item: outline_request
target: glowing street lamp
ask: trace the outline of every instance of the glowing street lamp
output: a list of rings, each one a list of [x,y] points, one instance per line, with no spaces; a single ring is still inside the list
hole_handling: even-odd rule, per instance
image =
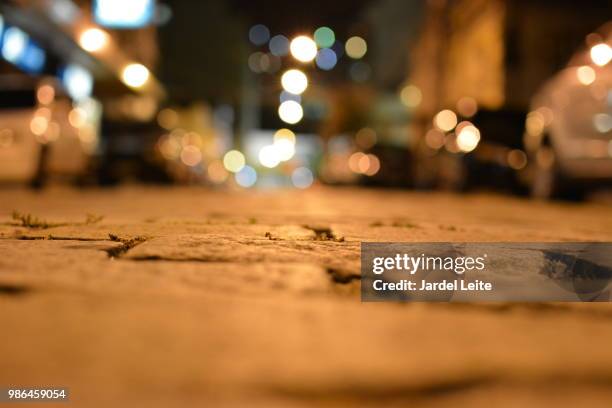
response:
[[[303,115],[303,110],[300,104],[291,100],[289,100],[282,103],[281,104],[278,109],[278,112],[280,119],[289,124],[293,124],[297,123],[302,119]]]
[[[84,50],[91,52],[96,52],[101,50],[107,45],[108,41],[108,34],[104,31],[98,28],[89,28],[81,33],[79,37],[79,43]]]
[[[609,45],[604,43],[599,44],[595,45],[590,49],[590,55],[592,60],[596,65],[601,66],[605,66],[612,58],[612,49]]]
[[[463,126],[459,132],[456,139],[456,143],[460,150],[466,153],[473,151],[477,147],[480,140],[480,132],[474,125],[468,124]]]
[[[141,64],[133,63],[126,66],[122,71],[121,76],[124,83],[128,86],[134,88],[140,88],[145,85],[149,78],[150,74],[148,68]]]
[[[291,41],[290,46],[290,51],[292,56],[296,59],[301,62],[310,62],[316,57],[317,53],[317,46],[315,42],[310,37],[306,36],[299,36]]]
[[[304,73],[299,70],[295,69],[290,69],[283,74],[281,78],[281,84],[284,90],[293,94],[297,95],[303,93],[306,89],[308,85],[308,81],[307,77]]]

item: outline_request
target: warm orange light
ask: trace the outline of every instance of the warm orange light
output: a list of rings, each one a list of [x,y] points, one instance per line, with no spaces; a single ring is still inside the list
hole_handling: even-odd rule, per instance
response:
[[[50,85],[46,84],[41,86],[40,86],[37,91],[37,98],[40,104],[47,105],[51,103],[52,103],[55,97],[55,89]]]
[[[82,32],[79,38],[79,43],[84,50],[91,52],[97,52],[104,48],[108,42],[108,34],[104,31],[98,28],[89,28]]]
[[[452,130],[456,126],[457,122],[457,117],[455,113],[450,110],[446,109],[439,112],[434,118],[434,124],[438,129],[446,132]]]
[[[592,84],[595,80],[596,78],[596,74],[593,68],[590,67],[585,65],[578,68],[577,67],[576,74],[579,82],[584,85],[588,85]]]
[[[135,88],[140,88],[144,86],[150,77],[150,73],[147,67],[141,64],[133,63],[126,66],[122,71],[121,76],[124,83],[130,87]]]

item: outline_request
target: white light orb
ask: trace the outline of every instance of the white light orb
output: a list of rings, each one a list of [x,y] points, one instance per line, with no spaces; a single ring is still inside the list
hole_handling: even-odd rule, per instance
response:
[[[471,125],[463,126],[457,136],[456,141],[457,145],[462,152],[468,152],[472,151],[477,147],[480,140],[480,132],[475,126]]]
[[[278,109],[278,112],[280,119],[289,124],[296,124],[302,119],[303,115],[303,110],[300,104],[294,101],[289,100],[282,103],[281,104]]]
[[[317,46],[314,40],[307,36],[298,36],[291,41],[290,46],[290,52],[292,56],[296,59],[301,62],[309,62],[313,60],[316,56],[317,52]]]
[[[295,143],[289,139],[285,138],[279,138],[274,141],[274,146],[276,150],[278,157],[281,161],[287,161],[291,159],[295,154]]]
[[[274,145],[267,145],[262,148],[259,152],[258,158],[260,163],[265,167],[272,168],[276,167],[281,161],[277,150]]]
[[[124,83],[130,87],[135,88],[139,88],[145,85],[149,78],[150,74],[148,68],[141,64],[133,63],[126,66],[123,70],[121,75]]]
[[[590,49],[590,55],[592,60],[596,65],[601,66],[605,66],[612,58],[612,49],[609,45],[604,43],[601,43],[594,46]]]
[[[308,80],[306,75],[302,71],[295,69],[290,69],[283,74],[281,78],[281,84],[284,90],[293,94],[299,95],[305,91],[308,85]]]

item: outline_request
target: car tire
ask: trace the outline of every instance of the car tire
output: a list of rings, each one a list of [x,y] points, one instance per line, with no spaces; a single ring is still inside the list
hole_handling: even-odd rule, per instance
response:
[[[534,169],[530,186],[530,197],[541,200],[548,200],[554,198],[558,192],[558,180],[559,176],[555,167],[551,166],[547,168],[542,167],[536,164],[534,165]]]
[[[549,146],[542,146],[540,150],[547,150],[547,154],[552,154],[553,160],[553,164],[545,167],[538,164],[536,159],[535,161],[530,186],[530,196],[535,199],[543,200],[560,199],[577,201],[583,199],[584,195],[584,191],[571,180],[564,176],[557,165],[556,157],[553,149]]]

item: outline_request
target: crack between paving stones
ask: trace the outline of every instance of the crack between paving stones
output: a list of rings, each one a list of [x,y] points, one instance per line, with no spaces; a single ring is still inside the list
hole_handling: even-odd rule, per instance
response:
[[[115,247],[109,248],[105,250],[109,257],[113,259],[119,258],[127,253],[129,250],[146,241],[146,237],[139,236],[131,238],[122,238],[118,236],[113,234],[109,234],[109,239],[114,242],[118,242],[121,244]]]
[[[119,243],[120,245],[110,248],[104,249],[108,256],[113,259],[121,257],[131,249],[147,240],[145,237],[139,236],[128,238],[123,238],[114,234],[110,234],[108,239],[80,237],[56,236],[52,235],[44,236],[34,236],[22,235],[10,238],[8,237],[2,239],[31,240],[41,240],[64,241],[100,242],[105,242],[110,241]]]

